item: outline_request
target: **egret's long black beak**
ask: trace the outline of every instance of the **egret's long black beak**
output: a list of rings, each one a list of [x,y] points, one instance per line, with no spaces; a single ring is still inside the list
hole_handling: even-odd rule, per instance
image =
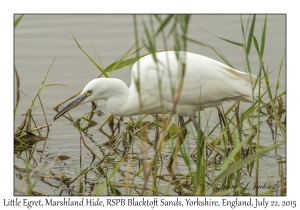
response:
[[[57,113],[53,119],[54,121],[70,110],[76,107],[81,104],[83,100],[87,97],[89,96],[86,94],[81,94],[77,96],[74,101],[73,101],[66,106],[60,111]]]

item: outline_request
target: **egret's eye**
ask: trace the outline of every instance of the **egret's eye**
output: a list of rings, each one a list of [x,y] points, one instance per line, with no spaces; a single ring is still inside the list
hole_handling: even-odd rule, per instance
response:
[[[87,92],[90,96],[91,95],[93,91],[92,90],[88,90]]]

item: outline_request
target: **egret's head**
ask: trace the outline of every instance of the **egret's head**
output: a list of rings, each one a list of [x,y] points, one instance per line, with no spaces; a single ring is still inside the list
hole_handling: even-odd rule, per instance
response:
[[[67,112],[81,104],[83,104],[85,103],[99,100],[99,94],[96,94],[100,88],[99,85],[101,83],[100,79],[94,79],[87,84],[83,90],[79,95],[75,97],[75,100],[70,103],[66,106],[60,111],[59,111],[53,119],[54,120],[58,119],[61,116]]]

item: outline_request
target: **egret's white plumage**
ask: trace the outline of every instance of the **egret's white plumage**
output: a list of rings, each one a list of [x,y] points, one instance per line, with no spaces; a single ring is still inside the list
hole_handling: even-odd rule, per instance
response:
[[[80,104],[100,100],[106,100],[106,106],[110,113],[117,116],[129,116],[141,114],[156,114],[167,113],[172,110],[174,100],[183,73],[183,84],[179,100],[176,109],[176,113],[180,116],[194,116],[195,112],[206,107],[212,107],[221,105],[223,101],[227,101],[231,100],[238,101],[252,102],[253,96],[258,95],[258,89],[252,90],[251,80],[254,82],[257,78],[253,75],[238,71],[213,59],[197,54],[186,52],[181,52],[168,51],[156,53],[155,55],[150,54],[140,59],[133,65],[132,72],[131,85],[129,88],[122,80],[110,78],[101,78],[95,79],[89,82],[77,98],[58,113],[54,118],[54,120],[58,118],[66,112]]]

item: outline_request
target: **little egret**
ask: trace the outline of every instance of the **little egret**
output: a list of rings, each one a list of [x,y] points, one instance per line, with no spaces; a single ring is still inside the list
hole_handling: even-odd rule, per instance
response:
[[[200,110],[207,107],[215,107],[221,105],[223,101],[237,101],[252,102],[253,98],[258,95],[258,88],[253,89],[251,83],[256,81],[256,76],[247,73],[241,72],[210,58],[196,54],[187,52],[165,51],[147,55],[136,62],[132,67],[131,80],[131,86],[128,88],[126,84],[121,80],[114,78],[101,78],[95,79],[89,82],[75,100],[63,108],[53,119],[55,120],[70,110],[81,104],[101,100],[105,100],[108,111],[115,116],[130,116],[142,114],[161,114],[170,113],[173,108],[176,92],[181,90],[179,97],[177,101],[175,113],[180,117],[186,116],[191,118],[196,128],[198,127],[195,118],[195,113]],[[179,85],[182,80],[182,85]]]
[[[54,118],[54,121],[70,110],[81,104],[101,100],[105,100],[108,111],[115,116],[130,116],[142,114],[163,114],[172,112],[178,115],[183,134],[182,138],[184,139],[187,132],[184,123],[183,116],[190,117],[199,135],[202,147],[203,143],[203,133],[198,125],[195,117],[195,113],[207,107],[216,107],[222,104],[223,101],[237,101],[252,102],[254,97],[258,95],[258,88],[253,89],[251,83],[256,81],[256,77],[248,73],[241,72],[210,58],[193,53],[185,52],[166,51],[148,55],[138,60],[132,67],[131,80],[131,86],[128,88],[126,84],[121,80],[113,78],[101,78],[95,79],[89,82],[75,100],[63,108]],[[167,168],[170,173],[174,174],[172,168],[174,157],[183,141],[182,139],[174,149],[170,158]]]

